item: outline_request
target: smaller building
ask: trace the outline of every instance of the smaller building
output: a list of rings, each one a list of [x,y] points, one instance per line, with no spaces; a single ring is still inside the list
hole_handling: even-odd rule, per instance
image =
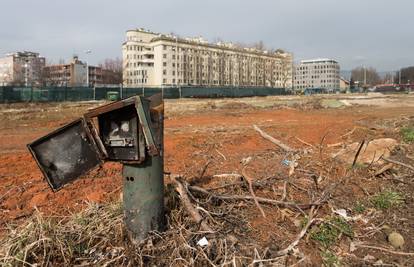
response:
[[[98,84],[103,84],[103,72],[102,68],[94,66],[89,66],[85,63],[79,60],[77,56],[74,56],[71,62],[68,64],[51,65],[44,67],[45,84],[46,86],[81,87],[85,87],[89,86],[92,87]]]
[[[341,92],[345,92],[349,91],[350,87],[350,81],[349,81],[346,79],[342,77],[340,79],[340,90]]]
[[[302,60],[299,64],[295,66],[294,71],[294,80],[293,82],[295,90],[303,91],[309,88],[320,88],[327,92],[331,92],[336,91],[340,89],[340,67],[337,61],[330,59],[314,59],[310,60]]]
[[[42,70],[45,65],[45,57],[40,57],[39,53],[25,51],[23,52],[19,52],[7,54],[5,57],[0,58],[0,86],[7,86],[11,85],[20,86],[40,86],[42,83],[43,75]]]

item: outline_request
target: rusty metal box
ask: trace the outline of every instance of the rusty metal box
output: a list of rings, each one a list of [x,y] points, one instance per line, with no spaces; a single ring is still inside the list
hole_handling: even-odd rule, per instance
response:
[[[74,180],[100,164],[101,162],[97,147],[83,119],[79,119],[63,127],[58,129],[47,135],[29,144],[28,148],[35,159],[39,167],[52,189],[58,190],[66,184]]]

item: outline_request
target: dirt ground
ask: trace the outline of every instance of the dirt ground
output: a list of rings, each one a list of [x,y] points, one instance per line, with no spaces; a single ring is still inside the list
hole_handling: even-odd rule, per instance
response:
[[[297,149],[313,148],[313,152],[299,160],[295,175],[302,175],[300,169],[311,170],[322,177],[321,185],[328,185],[348,173],[351,166],[334,164],[329,155],[340,148],[331,144],[359,142],[363,139],[392,138],[403,144],[399,128],[414,122],[414,95],[385,96],[378,94],[373,95],[308,97],[271,97],[236,99],[200,99],[166,100],[165,112],[165,172],[182,175],[189,182],[205,188],[211,188],[223,185],[226,181],[212,178],[215,174],[232,173],[241,173],[243,167],[242,162],[251,157],[246,171],[257,180],[276,174],[287,176],[290,168],[282,163],[286,157],[278,147],[263,138],[251,126],[257,125],[268,134]],[[4,235],[8,223],[22,221],[37,209],[47,215],[63,215],[82,209],[86,201],[107,202],[119,198],[121,191],[121,164],[108,163],[55,193],[49,188],[37,166],[26,148],[26,144],[77,118],[87,110],[104,102],[82,102],[84,103],[6,104],[0,106],[0,231]],[[389,175],[373,176],[372,169],[362,167],[353,170],[351,176],[359,178],[346,181],[342,187],[334,193],[327,207],[321,209],[319,216],[328,216],[334,209],[346,209],[350,215],[357,203],[387,189],[399,192],[404,196],[404,204],[387,210],[366,209],[362,214],[369,222],[356,221],[352,223],[355,235],[372,245],[391,248],[379,227],[386,224],[405,237],[405,245],[399,252],[414,252],[414,233],[413,174],[405,174],[404,182],[399,182]],[[254,230],[253,236],[260,245],[271,247],[273,243],[282,248],[299,230],[294,223],[297,216],[281,214],[279,207],[263,206],[267,215],[264,219],[253,203],[249,209],[249,223]],[[388,266],[413,266],[414,258],[367,248],[349,249],[351,238],[345,237],[340,240],[336,249],[330,249],[345,265],[364,266],[376,263],[392,264]],[[311,255],[306,265],[326,263],[329,258],[314,239],[307,237],[299,247],[302,252]],[[408,164],[414,164],[412,156],[413,146],[408,144],[396,149],[392,154]],[[284,184],[279,184],[272,188],[262,189],[256,194],[265,197],[279,197]],[[297,187],[315,188],[313,180],[309,178],[307,183],[302,183]],[[295,199],[298,189],[290,188],[289,198]],[[318,160],[318,166],[313,166],[313,160]]]

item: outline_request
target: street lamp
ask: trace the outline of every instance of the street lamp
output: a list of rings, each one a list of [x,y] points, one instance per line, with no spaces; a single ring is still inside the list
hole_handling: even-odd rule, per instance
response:
[[[86,66],[86,71],[87,75],[86,80],[87,87],[89,87],[89,68],[87,60],[85,60]],[[86,50],[85,53],[87,55],[91,54],[93,52],[90,50]]]

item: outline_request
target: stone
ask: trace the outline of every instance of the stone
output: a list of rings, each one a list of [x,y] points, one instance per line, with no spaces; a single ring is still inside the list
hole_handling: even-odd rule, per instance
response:
[[[389,157],[392,150],[394,150],[398,143],[395,139],[389,138],[382,138],[378,139],[375,139],[365,143],[362,148],[357,160],[357,164],[371,164],[371,162],[376,162],[381,163],[379,161],[381,157]],[[354,159],[360,145],[361,144],[357,142],[349,145],[345,148],[338,151],[331,156],[337,159],[350,165],[353,163]]]
[[[402,249],[403,246],[405,242],[403,236],[400,234],[394,231],[395,232],[391,232],[388,236],[388,240],[391,245],[396,249]]]

